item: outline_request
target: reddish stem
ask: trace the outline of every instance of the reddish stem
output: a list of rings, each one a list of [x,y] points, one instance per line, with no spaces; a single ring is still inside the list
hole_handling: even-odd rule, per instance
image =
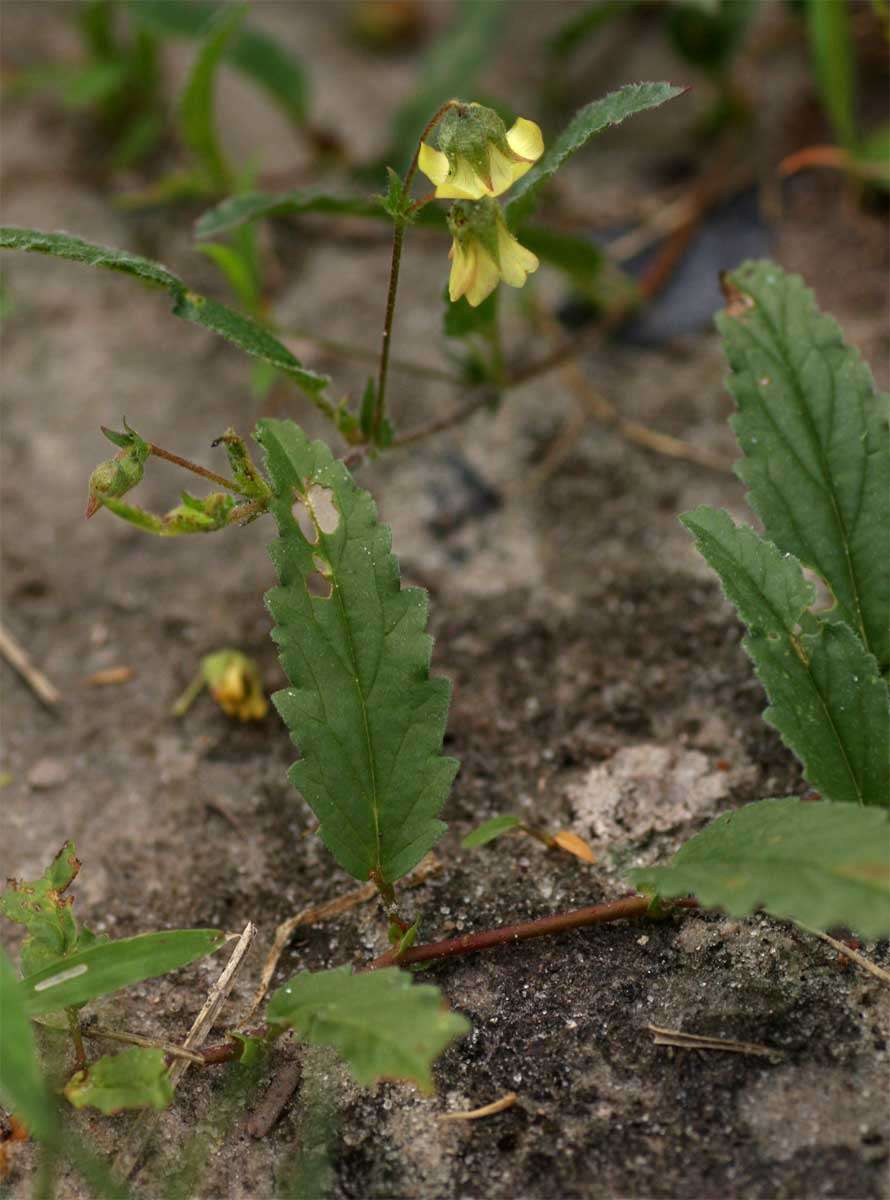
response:
[[[494,947],[602,923],[645,916],[650,909],[651,898],[643,896],[630,896],[622,899],[580,909],[565,913],[409,948],[397,957],[396,951],[390,951],[372,961],[365,970],[371,970],[393,965],[403,966],[471,953]],[[699,908],[698,901],[691,898],[674,901],[670,907],[690,909]]]

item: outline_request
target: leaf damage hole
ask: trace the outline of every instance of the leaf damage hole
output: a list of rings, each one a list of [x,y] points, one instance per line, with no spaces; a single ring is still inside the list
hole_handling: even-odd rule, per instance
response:
[[[319,571],[313,571],[306,577],[305,584],[307,592],[310,597],[324,599],[330,599],[332,592],[332,582],[330,578],[325,576]]]
[[[301,532],[307,541],[313,545],[317,544],[320,532],[328,536],[335,532],[340,522],[340,514],[335,502],[332,490],[316,484],[309,485],[304,495],[298,495],[293,508],[294,515]]]

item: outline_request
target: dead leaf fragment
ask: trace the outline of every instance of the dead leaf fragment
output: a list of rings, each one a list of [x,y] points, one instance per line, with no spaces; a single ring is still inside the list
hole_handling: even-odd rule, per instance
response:
[[[512,1107],[517,1103],[518,1095],[514,1092],[509,1092],[499,1099],[489,1104],[473,1110],[453,1112],[438,1115],[438,1119],[442,1121],[471,1121],[494,1115]]]
[[[553,835],[553,844],[560,849],[590,864],[595,864],[597,859],[587,842],[578,835],[570,831],[563,830]]]
[[[739,318],[756,306],[753,298],[739,289],[731,279],[730,274],[725,271],[720,273],[720,287],[726,302],[725,311],[726,315],[732,318]]]
[[[110,686],[124,683],[132,679],[135,674],[134,669],[129,666],[121,665],[100,670],[87,677],[85,683],[90,686]]]

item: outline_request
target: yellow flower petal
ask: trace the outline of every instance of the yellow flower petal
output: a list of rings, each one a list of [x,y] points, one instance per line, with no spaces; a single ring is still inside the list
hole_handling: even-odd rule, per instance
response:
[[[491,195],[497,196],[506,191],[515,181],[515,167],[522,165],[528,168],[531,164],[520,164],[510,160],[495,146],[491,144],[489,153],[490,175],[492,186]]]
[[[449,171],[449,164],[446,155],[422,141],[418,158],[418,167],[430,180],[434,184],[439,186],[446,178]]]
[[[527,276],[538,269],[539,263],[538,257],[520,244],[507,230],[503,225],[498,227],[498,250],[500,262],[500,277],[511,287],[522,287],[526,281]]]
[[[490,193],[489,189],[465,159],[458,158],[455,171],[442,183],[437,186],[435,194],[438,199],[460,199],[477,200]]]
[[[455,302],[466,293],[472,282],[476,269],[476,257],[473,245],[466,251],[460,246],[458,242],[454,240],[449,256],[452,261],[452,266],[449,279],[449,296],[451,301]]]
[[[514,154],[532,164],[542,155],[544,148],[544,142],[540,127],[535,123],[524,118],[518,118],[506,135],[507,141]]]
[[[481,246],[477,246],[475,255],[476,266],[472,281],[466,292],[467,301],[472,307],[476,307],[486,299],[497,286],[500,278],[500,273],[497,265],[488,253]]]

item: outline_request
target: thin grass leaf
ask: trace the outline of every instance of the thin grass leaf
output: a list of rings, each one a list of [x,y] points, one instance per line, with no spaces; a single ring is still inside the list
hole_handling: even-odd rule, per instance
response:
[[[20,981],[26,1010],[31,1017],[81,1004],[144,980],[164,974],[217,951],[226,942],[226,935],[220,931],[199,929],[156,932],[97,944],[44,968]]]
[[[277,194],[249,192],[230,197],[203,214],[196,224],[195,235],[200,239],[216,237],[249,221],[265,217],[295,215],[314,213],[368,217],[389,220],[377,197],[341,196],[315,191],[293,191]]]
[[[309,92],[305,71],[299,61],[281,45],[268,35],[248,28],[237,32],[224,49],[224,60],[263,88],[293,122],[301,126],[307,120]],[[198,0],[132,0],[129,7],[133,18],[150,31],[166,37],[201,38],[205,35],[209,24],[220,10],[220,6],[203,3]]]
[[[392,967],[354,975],[348,966],[332,970],[298,975],[273,994],[266,1014],[271,1025],[290,1027],[311,1044],[333,1046],[343,1056],[358,1083],[368,1086],[383,1078],[414,1081],[427,1095],[434,1091],[431,1069],[433,1061],[450,1043],[471,1030],[467,1019],[444,1008],[441,992],[434,986],[413,984],[409,974]]]
[[[836,138],[844,148],[853,149],[856,139],[855,110],[855,56],[851,26],[851,8],[846,0],[806,0],[805,8],[807,29],[815,77]]]
[[[269,364],[291,378],[326,412],[330,407],[321,395],[330,379],[303,368],[297,359],[275,338],[256,322],[214,301],[191,292],[182,280],[160,264],[130,253],[89,243],[62,233],[50,233],[13,227],[0,227],[0,248],[41,253],[134,276],[147,284],[165,288],[172,297],[174,315],[213,331],[251,355]]]
[[[635,887],[668,898],[693,892],[704,907],[721,907],[734,916],[744,916],[760,908],[779,917],[789,917],[821,930],[844,925],[871,939],[890,936],[890,822],[885,812],[848,805],[786,798],[763,800],[722,816],[683,846],[668,866],[633,870],[630,874]]]
[[[44,1142],[54,1140],[58,1132],[57,1115],[39,1064],[31,1025],[26,1009],[25,993],[4,950],[0,946],[0,1102],[24,1122],[33,1136]]]
[[[804,577],[799,562],[743,525],[736,527],[725,512],[702,507],[680,518],[694,536],[699,551],[718,574],[725,591],[750,630],[743,643],[769,696],[770,706],[763,715],[802,762],[810,784],[833,801],[874,805],[890,805],[890,693],[876,662],[846,624],[818,621],[809,611],[816,592]]]
[[[246,6],[234,6],[220,9],[211,22],[192,67],[179,103],[177,121],[181,138],[197,159],[211,187],[224,191],[231,186],[233,176],[220,145],[216,128],[214,98],[216,74],[230,41],[246,16]]]
[[[379,523],[372,495],[360,488],[323,442],[311,442],[292,421],[262,420],[255,435],[263,448],[275,496],[271,505],[281,536],[269,547],[281,585],[267,594],[282,664],[292,686],[272,697],[302,754],[289,776],[319,818],[321,837],[342,867],[359,880],[374,875],[389,884],[412,870],[445,829],[437,817],[457,770],[457,761],[440,756],[450,696],[449,681],[428,675],[432,640],[426,632],[427,595],[421,588],[402,589],[388,526]],[[312,576],[331,590],[327,598],[309,591]],[[308,533],[300,531],[295,504]]]
[[[750,489],[747,498],[764,523],[766,534],[780,549],[795,556],[824,580],[837,602],[828,618],[847,622],[885,670],[890,662],[890,441],[887,429],[887,405],[877,393],[869,370],[830,317],[821,314],[800,277],[787,274],[772,262],[747,262],[727,278],[728,307],[717,319],[732,372],[728,383],[739,410],[731,422],[744,455],[736,470]]]
[[[619,124],[629,116],[658,106],[683,93],[687,89],[662,82],[649,82],[628,85],[600,99],[591,102],[578,111],[564,130],[549,146],[540,160],[512,188],[505,210],[510,224],[514,229],[525,221],[533,210],[539,190],[571,156],[583,147],[593,136],[609,126]]]
[[[506,833],[513,831],[521,826],[520,818],[509,814],[496,816],[480,824],[462,839],[461,846],[465,849],[472,849],[485,845]]]

